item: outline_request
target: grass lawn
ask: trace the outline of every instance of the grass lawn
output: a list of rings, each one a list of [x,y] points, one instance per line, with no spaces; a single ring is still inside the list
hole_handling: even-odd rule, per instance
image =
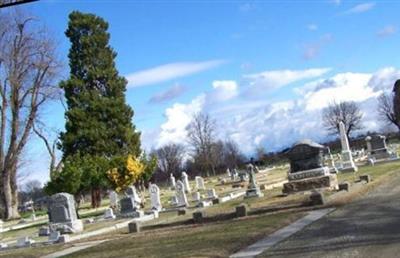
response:
[[[143,232],[138,234],[126,235],[122,238],[104,243],[92,248],[87,249],[71,255],[68,257],[225,257],[234,252],[256,241],[262,237],[286,225],[304,215],[304,213],[284,213],[240,219],[210,224],[188,226]]]

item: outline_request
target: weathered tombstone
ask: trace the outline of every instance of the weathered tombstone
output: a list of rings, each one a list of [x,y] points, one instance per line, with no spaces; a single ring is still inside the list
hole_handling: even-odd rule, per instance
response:
[[[330,170],[330,173],[338,173],[338,170],[335,163],[333,155],[332,155],[329,147],[326,147],[325,151],[324,149],[324,153],[323,160],[324,158],[324,163],[328,165]]]
[[[204,179],[202,177],[198,176],[196,176],[195,179],[196,184],[196,188],[199,190],[204,190],[205,188]]]
[[[0,234],[3,230],[3,223],[4,223],[0,218]]]
[[[131,233],[139,233],[141,231],[141,227],[139,222],[130,222],[128,225],[128,232]]]
[[[365,138],[367,146],[368,158],[372,159],[375,161],[383,160],[388,159],[390,158],[390,154],[388,151],[386,144],[386,137],[382,135],[371,135],[373,136],[368,136]]]
[[[4,243],[0,243],[0,250],[8,248],[8,244]]]
[[[114,191],[110,191],[109,195],[110,203],[110,207],[115,209],[116,207],[117,209],[118,203],[118,194]]]
[[[50,228],[48,227],[42,227],[40,228],[39,229],[38,236],[49,236],[50,234]]]
[[[59,239],[61,235],[59,231],[54,231],[50,233],[48,240],[50,242],[58,242]]]
[[[114,212],[112,208],[107,208],[104,213],[104,219],[115,219],[116,217],[114,214]]]
[[[176,184],[176,189],[177,205],[175,206],[180,207],[184,207],[188,206],[188,203],[185,191],[183,181],[182,183],[179,179]]]
[[[230,169],[228,167],[226,171],[228,177],[231,177],[232,176],[231,173]]]
[[[184,186],[184,190],[186,193],[190,193],[191,192],[190,183],[189,185],[188,174],[187,176],[186,172],[182,172],[182,174],[181,178]]]
[[[358,171],[358,169],[354,162],[352,157],[352,153],[350,149],[349,142],[346,133],[346,129],[344,124],[341,120],[339,123],[340,138],[341,140],[341,145],[342,149],[341,154],[342,159],[341,160],[341,171],[349,171],[354,172]]]
[[[127,192],[125,192],[128,197],[132,197],[135,203],[135,206],[140,207],[141,202],[142,203],[141,199],[136,190],[135,186],[129,186],[126,191]]]
[[[210,199],[216,199],[218,198],[218,194],[217,196],[215,189],[208,189],[207,192],[207,197]]]
[[[153,210],[160,211],[162,210],[162,206],[160,198],[160,191],[159,187],[155,184],[151,184],[150,189],[151,208]]]
[[[34,240],[29,238],[30,237],[25,236],[25,237],[18,238],[17,241],[17,247],[26,247],[30,246],[34,243],[36,242]]]
[[[245,198],[257,197],[261,197],[265,195],[260,191],[260,190],[259,186],[257,184],[254,171],[254,167],[251,163],[247,166],[249,178],[249,183]]]
[[[179,203],[178,202],[176,195],[173,195],[171,198],[171,202],[170,200],[171,204],[171,205],[175,206]]]
[[[247,173],[248,172],[241,172],[238,174],[240,181],[241,182],[245,182],[246,181],[248,176]]]
[[[175,189],[176,183],[175,176],[174,178],[173,174],[170,174],[170,185],[171,189]]]
[[[133,196],[129,196],[122,198],[120,201],[120,215],[123,217],[132,217],[134,218],[141,217],[144,215],[143,211],[139,210],[139,208],[136,203]]]
[[[338,182],[336,174],[330,174],[329,168],[323,164],[323,154],[325,147],[309,140],[305,140],[297,143],[286,153],[290,161],[290,169],[288,175],[289,182],[284,184],[283,193],[287,194],[302,191],[304,191],[321,188],[326,188],[337,189]]]
[[[48,209],[50,227],[53,231],[55,230],[59,230],[63,233],[72,233],[81,232],[83,229],[83,225],[82,221],[78,219],[76,211],[74,198],[71,194],[65,193],[59,193],[52,196],[51,197],[49,202]]]
[[[194,192],[193,194],[192,192],[192,197],[193,201],[198,202],[201,200],[201,196],[199,192]]]
[[[36,217],[35,213],[32,213],[30,217],[31,222],[32,221],[36,221]]]

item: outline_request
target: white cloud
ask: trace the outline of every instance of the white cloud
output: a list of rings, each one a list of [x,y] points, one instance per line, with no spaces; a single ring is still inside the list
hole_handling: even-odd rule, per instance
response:
[[[238,86],[236,81],[228,80],[223,80],[221,81],[217,80],[212,83],[213,90],[211,91],[207,94],[208,100],[210,102],[218,102],[230,100],[238,95]]]
[[[311,31],[315,31],[318,30],[318,25],[314,24],[309,24],[308,26],[307,24],[307,29]]]
[[[377,32],[377,36],[381,37],[385,37],[395,34],[397,32],[397,28],[395,26],[391,25],[388,25],[384,27]]]
[[[363,13],[368,11],[375,7],[375,3],[373,2],[366,2],[368,3],[364,3],[358,4],[344,12],[344,14],[354,14]]]
[[[318,77],[330,71],[330,68],[312,68],[314,69],[296,70],[279,70],[265,71],[260,73],[245,75],[243,76],[246,81],[248,86],[247,93],[249,95],[257,95],[266,90],[271,90],[279,88],[287,85],[294,82]]]
[[[203,94],[194,99],[188,104],[175,103],[172,107],[166,109],[165,114],[166,122],[161,125],[161,131],[157,143],[158,147],[171,142],[176,143],[180,143],[185,144],[187,135],[186,128],[192,119],[193,115],[201,111],[203,107],[205,99],[205,95]]]
[[[245,153],[252,154],[257,146],[263,146],[268,151],[275,151],[290,146],[301,139],[308,138],[321,143],[327,139],[327,134],[321,123],[321,110],[334,100],[339,101],[356,101],[365,115],[363,121],[366,130],[379,130],[383,124],[378,120],[376,111],[377,97],[383,91],[390,91],[394,83],[400,76],[400,71],[392,67],[386,67],[371,73],[355,73],[351,72],[343,73],[310,82],[299,88],[295,89],[298,94],[295,98],[282,101],[272,102],[266,98],[258,101],[240,98],[240,95],[228,102],[220,102],[210,108],[206,105],[210,92],[200,95],[187,104],[175,104],[166,110],[166,121],[161,127],[161,131],[158,138],[158,143],[175,142],[186,143],[186,127],[189,123],[194,113],[205,110],[217,119],[219,134],[222,139],[230,138],[236,142]],[[290,72],[283,77],[286,84],[296,77]],[[231,84],[236,86],[225,87],[230,90],[241,86],[230,81],[221,84],[225,86]],[[319,73],[314,72],[305,73],[311,76]],[[273,80],[277,84],[282,85],[282,82],[277,83]]]
[[[216,67],[224,63],[224,60],[209,60],[211,61],[195,62],[185,62],[171,63],[140,71],[129,74],[125,77],[128,81],[128,87],[138,87],[142,86],[155,84],[186,76],[203,71]]]

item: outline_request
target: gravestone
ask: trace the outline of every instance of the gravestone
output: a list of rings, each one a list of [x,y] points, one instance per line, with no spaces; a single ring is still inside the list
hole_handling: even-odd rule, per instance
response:
[[[132,197],[135,203],[135,206],[140,207],[141,202],[142,203],[141,199],[136,190],[135,186],[129,186],[126,191],[127,192],[125,192],[128,197]]]
[[[226,173],[227,173],[227,177],[231,177],[231,175],[232,177],[231,172],[229,168],[227,168]]]
[[[63,233],[72,233],[81,232],[83,229],[83,225],[82,221],[77,218],[76,208],[75,207],[75,203],[73,195],[66,193],[57,193],[59,194],[52,195],[49,201],[48,207],[48,211],[50,227],[52,231],[59,230]]]
[[[218,198],[218,194],[217,196],[215,189],[208,189],[207,192],[207,198],[212,199],[216,199]]]
[[[192,197],[193,201],[198,202],[201,200],[201,196],[199,192],[194,192],[193,194],[192,192]]]
[[[122,198],[120,201],[120,213],[121,217],[131,217],[136,218],[141,217],[144,215],[143,211],[139,210],[139,208],[136,203],[133,196],[129,196]]]
[[[189,185],[188,174],[187,176],[186,172],[182,172],[182,177],[181,175],[182,182],[184,186],[184,190],[186,193],[190,193],[191,192],[190,183]]]
[[[238,174],[237,169],[233,169],[232,173],[231,174],[231,179],[232,181],[236,181],[238,177]]]
[[[50,242],[58,242],[59,239],[61,235],[60,232],[56,231],[54,231],[50,233],[48,240]]]
[[[40,228],[39,229],[38,236],[49,236],[50,234],[50,228],[48,227],[42,227]]]
[[[249,178],[249,183],[245,198],[258,197],[263,197],[264,195],[260,190],[259,186],[257,184],[255,176],[254,167],[251,163],[247,167]]]
[[[171,189],[175,189],[176,183],[175,176],[174,178],[173,174],[170,174],[170,187]]]
[[[341,153],[341,171],[347,171],[354,172],[358,171],[358,169],[353,160],[352,153],[350,149],[349,142],[346,133],[346,129],[344,124],[341,120],[339,123],[339,127],[341,143],[342,150]]]
[[[175,206],[180,207],[184,207],[188,206],[188,202],[187,199],[183,182],[182,183],[179,179],[176,184],[176,189],[177,205]]]
[[[117,209],[118,203],[118,194],[114,191],[110,191],[109,195],[110,203],[110,207],[115,209],[116,207]]]
[[[382,135],[371,135],[373,136],[368,136],[365,138],[367,146],[368,158],[373,159],[375,162],[381,160],[389,159],[390,158],[390,154],[387,148],[386,143],[386,137]]]
[[[3,223],[4,223],[0,218],[0,234],[3,230]]]
[[[336,174],[330,174],[330,170],[323,162],[323,155],[325,147],[310,140],[304,140],[295,144],[286,154],[290,162],[290,167],[288,177],[289,182],[283,185],[283,193],[286,194],[302,191],[304,191],[321,188],[327,188],[336,189],[338,184]]]
[[[330,171],[330,173],[338,173],[338,169],[335,163],[334,158],[330,151],[330,149],[331,148],[327,147],[326,148],[324,151],[324,157],[323,155],[324,164],[325,164],[329,167]]]
[[[196,184],[196,188],[199,190],[204,190],[205,188],[204,179],[202,177],[198,176],[196,176],[195,179]]]
[[[30,237],[25,236],[25,237],[18,238],[17,241],[16,246],[19,247],[28,247],[32,245],[32,244],[36,242],[34,240],[29,238]]]
[[[115,219],[116,217],[114,214],[114,212],[112,208],[107,208],[104,213],[104,219]]]
[[[151,208],[152,210],[161,211],[162,209],[162,207],[160,197],[160,191],[159,187],[155,184],[151,184],[149,191],[150,190]]]
[[[176,206],[178,202],[176,195],[173,195],[171,198],[171,205]]]

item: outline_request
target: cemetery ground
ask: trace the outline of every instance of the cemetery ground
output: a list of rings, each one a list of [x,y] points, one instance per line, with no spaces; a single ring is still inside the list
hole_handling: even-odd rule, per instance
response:
[[[296,194],[283,197],[281,193],[282,183],[286,178],[287,165],[257,174],[258,185],[264,185],[264,197],[244,199],[240,197],[230,201],[203,208],[205,218],[203,223],[192,223],[192,213],[199,210],[198,208],[189,208],[185,215],[178,215],[176,210],[160,213],[159,218],[142,224],[142,232],[129,235],[127,227],[79,240],[63,244],[47,245],[40,245],[29,248],[19,248],[0,251],[0,257],[39,257],[94,240],[108,240],[98,245],[68,255],[68,257],[125,257],[129,256],[140,257],[225,257],[251,244],[282,227],[305,215],[308,210],[322,207],[313,207],[308,205],[309,194]],[[339,183],[346,181],[354,186],[350,192],[334,194],[327,194],[328,200],[327,206],[342,206],[359,197],[366,195],[377,186],[386,182],[399,181],[400,162],[393,162],[359,167],[358,173],[338,173]],[[38,228],[47,223],[44,217],[38,217],[36,224],[17,230],[11,230],[1,234],[2,242],[11,242],[22,236],[29,236],[38,241],[48,238],[37,237]],[[243,188],[233,188],[231,183],[221,184],[218,177],[211,177],[206,179],[206,188],[215,188],[220,197],[236,191],[245,191],[247,183],[243,184]],[[129,220],[127,219],[99,221],[92,224],[85,224],[85,233],[108,227]],[[105,199],[103,208],[96,210],[88,209],[87,205],[83,206],[79,211],[81,218],[100,218],[108,204]],[[237,218],[233,215],[236,206],[246,202],[250,211],[247,217]],[[161,198],[164,208],[170,209],[168,202],[173,192],[162,187]],[[368,174],[374,179],[368,184],[357,182],[359,175]],[[6,222],[2,227],[17,226],[16,222]],[[331,200],[328,196],[338,196]],[[149,209],[149,201],[144,209]],[[194,189],[194,184],[191,180],[191,185]],[[188,195],[189,201],[192,196]]]

